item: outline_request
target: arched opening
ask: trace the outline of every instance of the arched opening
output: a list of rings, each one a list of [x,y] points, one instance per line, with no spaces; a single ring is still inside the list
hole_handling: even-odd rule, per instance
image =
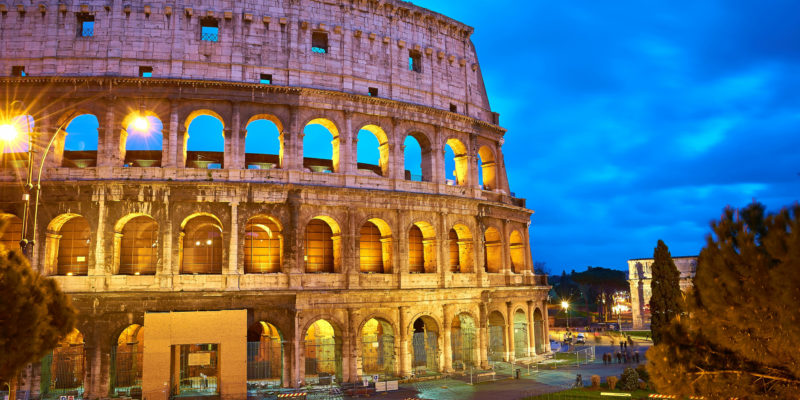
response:
[[[2,152],[0,152],[0,168],[8,168],[21,169],[20,177],[23,177],[27,166],[30,137],[30,133],[34,131],[34,118],[30,115],[21,115],[10,119],[8,123],[13,129],[11,132],[4,131],[0,133],[0,148],[2,148]],[[6,123],[3,119],[0,119],[0,124]]]
[[[335,221],[328,217],[316,217],[310,221],[306,227],[305,236],[305,273],[327,273],[340,272],[341,250],[341,237],[339,228]]]
[[[362,373],[365,375],[382,375],[390,377],[395,375],[395,339],[393,330],[391,326],[386,320],[373,318],[364,323],[361,334],[362,342]]]
[[[220,274],[222,270],[222,226],[217,218],[206,215],[197,215],[184,222],[181,234],[182,242],[182,253],[181,274]]]
[[[267,216],[256,216],[248,220],[245,227],[244,256],[244,261],[245,273],[276,273],[281,272],[283,257],[283,239],[281,226],[274,218]]]
[[[247,337],[247,386],[248,396],[262,395],[264,390],[280,387],[283,381],[284,340],[277,328],[273,325],[262,320],[253,324],[248,328]]]
[[[20,242],[22,238],[22,220],[15,215],[9,214],[0,214],[0,226],[5,225],[1,233],[0,231],[0,245],[7,250],[20,250]]]
[[[126,222],[120,231],[115,236],[115,248],[118,249],[119,259],[118,273],[124,275],[152,275],[156,273],[159,247],[159,229],[158,224],[152,217],[141,215],[133,218]]]
[[[469,165],[466,146],[459,140],[454,138],[449,138],[445,145],[445,175],[446,183],[450,185],[456,185],[463,186],[467,184],[468,170]]]
[[[186,162],[185,166],[188,168],[211,169],[219,169],[224,168],[225,162],[224,157],[225,141],[223,120],[220,116],[212,111],[206,110],[200,110],[192,113],[187,119],[186,125],[187,129],[185,139],[185,152]]]
[[[112,394],[123,397],[141,398],[142,371],[143,359],[143,327],[137,324],[133,324],[124,329],[117,338],[115,346],[112,347],[111,358],[111,362],[112,370],[110,374]]]
[[[163,124],[156,114],[150,112],[144,113],[135,112],[126,117],[123,121],[123,129],[121,133],[121,156],[124,161],[124,166],[131,167],[160,167],[162,161],[163,139]]]
[[[306,383],[330,384],[335,376],[337,382],[342,382],[342,340],[341,335],[336,333],[332,324],[325,320],[317,320],[308,329],[305,336],[305,379]]]
[[[75,329],[66,336],[53,351],[42,359],[41,378],[40,385],[42,398],[49,398],[70,395],[77,397],[83,397],[84,389],[84,366],[85,362],[84,337],[80,331]]]
[[[516,230],[511,233],[509,243],[509,248],[512,267],[512,271],[515,273],[522,273],[526,270],[525,255],[525,247],[523,243],[522,235]]]
[[[426,222],[416,222],[410,228],[408,234],[408,257],[409,273],[432,273],[436,272],[436,253],[435,232],[432,226]]]
[[[408,135],[404,141],[404,155],[405,179],[412,181],[421,181],[430,182],[432,178],[431,157],[431,148],[430,143],[426,136],[417,132]]]
[[[514,314],[514,353],[516,359],[530,356],[529,355],[529,331],[527,315],[523,310],[518,309]]]
[[[451,324],[451,335],[452,365],[455,370],[463,370],[477,366],[476,358],[477,344],[477,333],[475,321],[468,313],[461,313],[455,316]]]
[[[369,273],[392,273],[391,254],[391,232],[388,225],[385,221],[378,219],[372,219],[363,224],[360,230],[359,245],[359,262],[360,272]]]
[[[303,164],[304,168],[311,172],[319,172],[328,173],[339,172],[339,131],[333,122],[327,119],[322,118],[318,118],[308,122],[303,131]]]
[[[503,361],[506,357],[505,323],[503,315],[498,311],[492,311],[489,315],[488,319],[489,325],[489,335],[488,360],[493,363]]]
[[[412,349],[412,366],[416,376],[421,376],[438,373],[439,369],[439,354],[438,343],[439,331],[438,326],[432,318],[427,316],[423,316],[416,319],[413,324]]]
[[[493,227],[488,227],[485,232],[484,244],[485,248],[485,270],[489,273],[497,273],[501,272],[503,263],[502,250],[502,244],[501,237],[497,229]]]
[[[91,232],[88,222],[84,217],[73,214],[65,214],[53,220],[48,230],[46,248],[57,250],[46,252],[46,262],[47,270],[56,275],[77,276],[84,276],[88,274],[89,258],[91,242]]]
[[[245,165],[247,169],[256,169],[267,170],[275,168],[281,168],[284,153],[283,148],[283,142],[281,138],[281,133],[283,129],[282,125],[276,117],[269,115],[257,115],[252,118],[246,127],[245,150]]]
[[[545,334],[544,329],[543,316],[541,311],[538,307],[534,311],[534,338],[535,348],[536,354],[542,354],[545,352],[544,341]]]
[[[99,122],[96,116],[89,114],[84,114],[75,117],[70,121],[65,130],[66,135],[64,139],[62,166],[66,167],[79,168],[96,167],[97,163],[98,141],[99,138],[98,133]]]
[[[359,174],[383,176],[388,176],[389,154],[389,148],[388,137],[381,127],[374,125],[366,125],[358,132],[357,153],[357,165]]]
[[[478,170],[480,174],[482,189],[485,190],[494,190],[497,188],[496,181],[496,163],[494,153],[488,146],[481,146],[478,153],[479,157],[478,162]]]
[[[457,224],[448,232],[448,245],[449,267],[450,272],[459,273],[466,273],[473,272],[473,246],[471,233],[465,225]]]

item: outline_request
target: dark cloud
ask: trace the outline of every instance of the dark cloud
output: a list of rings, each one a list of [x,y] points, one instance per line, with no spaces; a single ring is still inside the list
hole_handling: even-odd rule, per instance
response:
[[[500,0],[489,7],[477,0],[451,2],[427,0],[414,2],[476,27],[473,36],[493,109],[501,113],[501,124],[508,129],[504,151],[512,189],[535,211],[530,232],[534,259],[545,261],[556,271],[594,265],[624,268],[626,259],[651,255],[657,239],[664,239],[675,255],[697,254],[704,243],[710,221],[719,217],[725,205],[743,206],[755,198],[774,210],[797,201],[800,189],[800,81],[800,23],[800,3],[793,1],[638,1],[601,2],[586,0],[565,2]]]

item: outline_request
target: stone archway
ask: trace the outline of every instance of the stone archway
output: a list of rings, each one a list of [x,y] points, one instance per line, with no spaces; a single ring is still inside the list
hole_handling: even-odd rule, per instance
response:
[[[439,369],[439,348],[438,344],[439,334],[439,330],[438,326],[433,318],[426,316],[421,316],[414,321],[412,329],[413,333],[412,340],[412,367],[416,376],[434,374],[438,373]]]
[[[513,331],[514,337],[514,355],[515,359],[525,358],[529,356],[529,329],[527,315],[523,310],[519,309],[514,313],[513,321],[514,325]]]
[[[364,325],[361,330],[361,370],[364,375],[374,375],[395,376],[396,366],[395,343],[395,337],[393,329],[389,322],[381,318],[371,318]]]
[[[305,383],[330,384],[335,376],[336,382],[342,382],[342,370],[343,366],[342,357],[342,334],[338,333],[332,324],[323,318],[316,321],[307,329],[305,337]]]
[[[536,308],[534,312],[534,328],[534,336],[535,350],[536,354],[543,354],[545,351],[544,326],[543,315],[539,308]]]
[[[247,333],[247,385],[248,393],[258,394],[264,389],[276,388],[281,386],[284,381],[283,376],[284,342],[282,334],[274,325],[260,320],[250,326]]]
[[[489,315],[488,319],[489,324],[488,335],[489,340],[488,347],[488,360],[490,363],[503,361],[507,359],[505,334],[505,320],[502,314],[498,311],[492,311]]]
[[[474,318],[467,313],[461,313],[455,316],[451,324],[451,338],[452,368],[458,370],[463,370],[477,366],[477,359],[476,355],[477,331]]]

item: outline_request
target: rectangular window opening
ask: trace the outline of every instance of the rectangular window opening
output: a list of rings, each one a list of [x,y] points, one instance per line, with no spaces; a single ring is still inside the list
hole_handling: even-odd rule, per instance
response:
[[[95,20],[93,15],[82,13],[77,15],[78,21],[78,37],[94,37],[94,24]]]
[[[24,77],[26,76],[25,67],[23,66],[12,66],[11,76],[18,77]]]
[[[455,113],[459,112],[458,111],[456,104],[450,103],[450,112]]]
[[[414,50],[409,50],[409,71],[420,73],[422,72],[421,59],[421,52]]]
[[[201,30],[201,41],[219,42],[219,28],[218,19],[211,17],[207,17],[200,20]]]
[[[328,36],[326,32],[312,32],[312,52],[322,54],[328,53]]]
[[[153,69],[153,67],[149,66],[140,66],[139,69],[139,77],[148,78],[152,77]]]
[[[370,87],[368,89],[369,96],[374,97],[378,97],[378,88]]]
[[[260,74],[260,83],[263,84],[268,84],[266,85],[272,84],[272,75],[270,74],[262,74],[264,73]]]

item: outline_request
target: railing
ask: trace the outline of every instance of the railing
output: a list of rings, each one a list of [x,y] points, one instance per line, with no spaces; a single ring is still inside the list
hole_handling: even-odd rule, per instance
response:
[[[94,32],[93,27],[84,27],[81,31],[81,36],[84,37],[92,37]]]
[[[217,42],[219,39],[219,33],[206,32],[201,34],[201,41],[206,41]]]
[[[322,47],[312,47],[311,49],[313,53],[324,54],[328,53],[327,52],[327,49]]]

